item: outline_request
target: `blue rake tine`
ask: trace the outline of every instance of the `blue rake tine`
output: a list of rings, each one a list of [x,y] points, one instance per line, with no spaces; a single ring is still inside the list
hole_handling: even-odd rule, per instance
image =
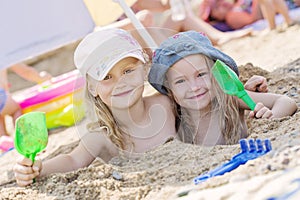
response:
[[[264,147],[261,139],[257,139],[256,142],[257,148],[257,152],[260,153],[264,152]]]
[[[267,152],[271,151],[272,149],[271,141],[269,139],[265,139],[267,140],[264,140],[266,151]]]
[[[257,150],[256,145],[254,139],[250,139],[248,140],[250,152],[256,152]]]
[[[248,141],[246,139],[242,139],[239,141],[242,152],[242,153],[245,152],[249,152]]]

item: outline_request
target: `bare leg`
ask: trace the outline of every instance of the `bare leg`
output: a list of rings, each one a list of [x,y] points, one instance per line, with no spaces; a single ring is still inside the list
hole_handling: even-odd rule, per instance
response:
[[[131,30],[136,28],[134,26],[131,22],[129,18],[126,18],[119,21],[117,21],[103,27],[97,27],[97,29],[106,28],[119,28],[127,30]],[[153,24],[153,15],[150,11],[146,10],[142,10],[137,13],[136,14],[137,19],[146,27],[152,26]]]
[[[271,0],[259,0],[260,6],[264,19],[266,19],[268,23],[269,27],[270,30],[271,28],[271,30],[276,28],[275,17],[275,9],[273,3],[273,1]]]
[[[281,14],[284,18],[286,23],[288,24],[286,25],[292,25],[294,23],[292,19],[290,18],[288,8],[284,0],[273,0],[274,4],[273,2],[275,8],[277,12]]]
[[[185,19],[181,21],[173,21],[170,14],[167,18],[163,25],[162,25],[164,28],[171,29],[175,31],[183,31],[194,30],[200,32],[204,32],[210,39],[214,45],[220,45],[225,43],[233,39],[239,38],[244,36],[251,35],[252,31],[252,29],[246,29],[228,32],[224,32],[220,31],[204,21],[196,16],[190,8],[186,4],[186,10],[187,10]]]
[[[194,15],[186,15],[186,18],[183,20],[174,22],[171,18],[171,16],[169,16],[163,25],[163,27],[177,31],[183,31],[194,30],[200,32],[204,32],[210,39],[214,45],[221,45],[231,40],[245,36],[250,35],[251,35],[252,29],[246,29],[228,32],[223,32],[218,30],[209,24],[200,19]]]
[[[258,20],[263,19],[263,17],[262,12],[260,6],[260,2],[258,2],[262,0],[253,0],[252,7],[252,9],[251,16],[253,20],[252,23]]]

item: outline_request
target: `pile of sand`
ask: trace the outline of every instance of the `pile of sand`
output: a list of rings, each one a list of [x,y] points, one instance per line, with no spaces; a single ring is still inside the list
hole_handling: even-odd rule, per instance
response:
[[[1,199],[140,199],[267,199],[273,197],[283,197],[298,188],[292,199],[299,199],[300,195],[299,185],[300,171],[300,113],[298,108],[297,113],[291,117],[287,117],[280,119],[260,119],[248,120],[249,130],[249,138],[268,138],[272,141],[273,151],[260,158],[253,160],[233,171],[222,176],[212,178],[207,181],[196,186],[192,182],[194,177],[216,167],[229,160],[232,156],[240,151],[239,145],[207,147],[194,146],[176,141],[171,141],[145,154],[141,157],[129,159],[122,157],[114,158],[108,165],[97,159],[90,167],[67,173],[50,175],[25,188],[18,187],[15,182],[11,168],[14,164],[17,153],[13,150],[0,158],[0,187]],[[225,52],[233,56],[240,66],[241,79],[244,81],[254,74],[259,74],[268,78],[269,91],[287,95],[292,98],[300,105],[300,39],[299,35],[300,26],[296,25],[281,33],[273,32],[267,35],[262,35],[244,38],[230,42],[221,47]],[[60,129],[50,135],[49,144],[43,158],[47,159],[56,155],[69,152],[78,144],[78,138],[75,126],[67,129]],[[53,68],[64,65],[59,62],[62,54],[71,54],[73,47],[67,51],[59,51],[51,55],[35,65],[37,68],[47,66],[49,71]],[[72,66],[72,61],[65,65]]]

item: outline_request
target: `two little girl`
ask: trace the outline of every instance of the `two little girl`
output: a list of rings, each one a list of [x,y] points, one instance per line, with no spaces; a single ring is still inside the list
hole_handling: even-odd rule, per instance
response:
[[[196,32],[184,32],[169,38],[155,51],[149,76],[149,81],[161,94],[157,93],[149,96],[143,96],[144,86],[147,75],[149,62],[147,56],[134,38],[128,32],[118,29],[107,29],[92,33],[84,38],[75,51],[74,60],[76,66],[86,78],[87,98],[93,103],[97,121],[91,124],[88,132],[82,137],[78,146],[70,154],[63,154],[43,162],[38,160],[34,163],[28,158],[20,158],[14,168],[17,183],[22,187],[31,184],[34,178],[58,172],[65,172],[88,166],[98,156],[107,161],[121,152],[134,153],[142,153],[162,144],[171,137],[177,137],[177,131],[180,138],[185,142],[208,145],[221,144],[231,144],[246,135],[243,114],[247,106],[234,97],[226,95],[220,89],[211,75],[210,69],[216,59],[222,60],[238,73],[236,64],[230,57],[214,48],[206,37]],[[250,116],[260,118],[279,117],[292,114],[297,108],[295,102],[288,98],[280,95],[249,92],[254,100],[265,103],[265,106],[259,102]]]

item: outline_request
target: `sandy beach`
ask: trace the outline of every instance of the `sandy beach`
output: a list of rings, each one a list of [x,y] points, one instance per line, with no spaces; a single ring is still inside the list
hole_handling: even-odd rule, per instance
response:
[[[130,159],[122,157],[113,158],[108,164],[96,159],[91,166],[73,172],[49,175],[40,179],[30,186],[23,188],[16,185],[12,169],[18,154],[14,149],[0,157],[0,199],[96,199],[217,199],[300,199],[300,114],[299,110],[292,116],[279,119],[257,119],[247,120],[249,138],[271,139],[273,149],[270,153],[251,161],[224,175],[212,178],[198,185],[194,185],[193,179],[197,176],[210,170],[230,160],[232,156],[240,152],[239,144],[233,145],[222,145],[211,147],[204,147],[186,144],[173,140],[146,153],[140,157]],[[273,31],[268,34],[260,34],[249,36],[226,43],[219,48],[234,58],[239,66],[241,80],[245,81],[254,74],[267,77],[270,92],[287,95],[296,101],[300,107],[300,25],[295,25],[282,32]],[[41,155],[41,159],[48,159],[62,153],[68,153],[78,144],[80,127],[85,124],[85,119],[76,126],[54,130],[49,132],[49,141],[46,151]],[[77,44],[75,43],[59,49],[30,62],[35,67],[39,70],[46,70],[55,76],[75,69],[73,62],[73,51]],[[32,86],[13,74],[9,74],[9,81],[13,82],[12,91],[17,91]],[[293,195],[287,196],[294,191]]]

